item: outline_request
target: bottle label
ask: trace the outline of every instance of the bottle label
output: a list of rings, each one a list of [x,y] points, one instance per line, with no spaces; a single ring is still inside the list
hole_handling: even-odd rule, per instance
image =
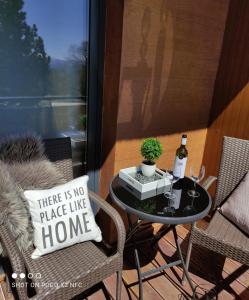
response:
[[[187,161],[187,157],[181,159],[177,156],[176,155],[174,168],[173,173],[173,174],[175,177],[184,178],[186,165]]]

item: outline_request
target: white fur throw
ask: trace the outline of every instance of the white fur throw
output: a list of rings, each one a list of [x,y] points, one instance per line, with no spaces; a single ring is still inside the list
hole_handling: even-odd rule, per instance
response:
[[[58,184],[66,183],[63,177],[55,167],[43,155],[43,146],[40,140],[33,137],[29,140],[17,139],[16,148],[15,145],[15,140],[10,142],[5,140],[3,144],[0,144],[0,173],[0,224],[4,223],[9,229],[16,240],[16,242],[20,250],[25,250],[32,244],[33,232],[30,220],[30,216],[27,204],[23,194],[23,190],[32,189],[39,189],[50,188]],[[0,243],[0,255],[2,252],[2,248]]]
[[[14,135],[6,137],[0,139],[0,160],[11,163],[16,162],[24,162],[32,160],[41,158],[44,154],[44,147],[40,137],[33,134],[28,135]]]

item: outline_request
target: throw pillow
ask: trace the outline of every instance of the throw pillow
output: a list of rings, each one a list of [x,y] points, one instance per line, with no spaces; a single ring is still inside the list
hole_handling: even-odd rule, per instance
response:
[[[219,209],[220,212],[227,218],[236,225],[243,231],[247,234],[249,234],[249,171],[238,186],[233,192],[227,200]]]
[[[98,242],[102,241],[102,235],[100,230],[95,221],[91,207],[87,188],[88,176],[83,176],[69,182],[47,190],[35,190],[25,191],[24,194],[28,201],[34,230],[34,245],[36,248],[31,257],[35,259],[43,255],[72,245],[78,243],[89,240],[94,240]]]

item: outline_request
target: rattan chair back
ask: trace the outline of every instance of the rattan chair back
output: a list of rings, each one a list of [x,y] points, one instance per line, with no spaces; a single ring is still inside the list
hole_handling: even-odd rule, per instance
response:
[[[215,198],[215,208],[219,205],[226,199],[239,183],[245,175],[249,169],[249,141],[225,136],[223,142],[223,148],[218,177],[216,193]]]
[[[43,141],[45,146],[45,151],[46,155],[50,161],[54,164],[63,175],[64,178],[68,181],[72,180],[73,178],[73,173],[72,156],[71,143],[70,138],[58,138],[56,139],[46,139]]]

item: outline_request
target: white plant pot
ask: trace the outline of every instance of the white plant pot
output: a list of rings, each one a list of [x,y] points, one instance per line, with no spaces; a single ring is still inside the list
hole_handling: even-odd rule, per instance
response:
[[[149,177],[150,177],[154,175],[156,170],[156,164],[152,165],[147,165],[149,164],[142,163],[141,166],[141,170],[143,175]]]

